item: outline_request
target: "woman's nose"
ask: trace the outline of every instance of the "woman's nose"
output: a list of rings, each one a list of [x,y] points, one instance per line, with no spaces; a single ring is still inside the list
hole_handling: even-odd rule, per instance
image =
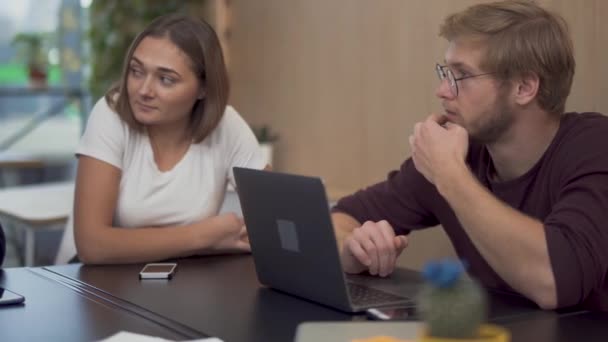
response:
[[[147,78],[143,79],[140,85],[139,90],[139,95],[144,96],[148,97],[153,96],[153,92],[152,79],[151,77],[145,77]]]

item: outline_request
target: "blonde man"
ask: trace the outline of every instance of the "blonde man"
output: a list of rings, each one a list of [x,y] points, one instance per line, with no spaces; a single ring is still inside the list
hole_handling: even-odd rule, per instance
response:
[[[387,180],[342,199],[334,209],[333,218],[337,232],[345,271],[353,273],[365,271],[382,276],[390,274],[400,253],[407,244],[409,231],[442,224],[457,252],[469,265],[470,273],[488,287],[521,293],[544,309],[578,305],[587,308],[608,310],[608,181],[608,150],[603,147],[608,131],[608,118],[596,113],[563,113],[570,90],[575,67],[571,42],[564,19],[528,1],[507,1],[476,5],[446,18],[439,33],[449,42],[443,65],[437,64],[435,68],[440,80],[436,93],[444,109],[443,113],[430,115],[427,120],[416,124],[409,139],[413,155],[398,170],[390,173]]]

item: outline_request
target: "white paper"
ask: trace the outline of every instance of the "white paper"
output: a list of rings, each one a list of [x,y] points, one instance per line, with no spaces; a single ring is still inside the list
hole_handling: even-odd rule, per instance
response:
[[[156,337],[134,333],[130,332],[122,331],[98,342],[161,342],[171,342],[171,340],[163,339],[165,338]],[[215,338],[208,338],[192,340],[188,340],[191,342],[223,342],[221,339],[213,337]]]

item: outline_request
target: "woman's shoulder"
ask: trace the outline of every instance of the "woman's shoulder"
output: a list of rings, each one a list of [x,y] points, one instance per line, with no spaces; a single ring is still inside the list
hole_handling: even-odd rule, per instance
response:
[[[222,118],[220,122],[220,126],[222,124],[230,126],[231,125],[240,125],[245,124],[244,120],[237,110],[232,106],[231,105],[227,105]]]
[[[120,118],[112,106],[107,100],[105,96],[103,96],[95,103],[91,111],[90,117],[96,116],[94,117],[99,117],[99,116],[111,118],[120,119]]]
[[[128,129],[128,125],[124,122],[113,108],[111,104],[107,101],[105,97],[102,97],[96,102],[91,111],[88,120],[88,126],[92,125],[97,126],[108,128],[118,129],[119,127],[122,129]]]
[[[236,109],[233,106],[227,105],[223,115],[221,119],[213,133],[217,136],[227,138],[231,136],[237,134],[241,134],[245,130],[249,129],[248,125]]]
[[[251,130],[246,122],[236,109],[232,106],[228,105],[225,109],[223,116],[217,126],[211,134],[203,141],[203,145],[216,147],[221,146],[228,147],[235,144],[251,134],[252,136]]]

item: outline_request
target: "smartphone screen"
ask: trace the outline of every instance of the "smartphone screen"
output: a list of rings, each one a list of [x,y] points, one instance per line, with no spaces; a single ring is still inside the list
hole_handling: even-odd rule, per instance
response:
[[[18,294],[2,288],[0,288],[0,305],[16,304],[23,303],[25,299],[24,297]]]
[[[148,264],[143,268],[141,272],[148,273],[168,273],[172,272],[172,271],[175,266],[175,264]]]
[[[416,313],[416,307],[388,307],[386,308],[372,308],[367,310],[366,313],[369,318],[375,320],[414,320],[418,319]]]

